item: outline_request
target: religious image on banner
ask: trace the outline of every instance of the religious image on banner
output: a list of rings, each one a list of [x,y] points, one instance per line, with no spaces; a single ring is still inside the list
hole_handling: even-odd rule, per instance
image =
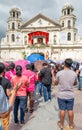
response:
[[[49,59],[49,51],[46,51],[45,58],[45,59]]]
[[[66,44],[67,40],[67,33],[63,31],[61,31],[60,34],[60,43],[62,44]]]

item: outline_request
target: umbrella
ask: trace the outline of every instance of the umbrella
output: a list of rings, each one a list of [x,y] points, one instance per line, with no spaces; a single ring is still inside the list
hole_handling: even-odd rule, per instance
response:
[[[45,61],[47,62],[47,63],[56,65],[56,61],[54,61],[49,59]]]
[[[20,65],[21,65],[23,70],[27,69],[26,68],[26,64],[30,64],[30,61],[24,60],[19,60],[15,62],[15,66]]]
[[[5,66],[7,72],[9,69],[9,63],[7,62],[3,62],[3,63]]]
[[[42,64],[47,61],[44,60],[38,60],[34,62],[35,70],[36,68],[39,72],[43,67]]]
[[[8,62],[4,62],[2,63],[6,66],[4,67],[9,67],[9,63]]]
[[[38,60],[44,60],[44,56],[43,56],[39,54],[33,54],[29,55],[26,59],[32,63],[33,63]]]

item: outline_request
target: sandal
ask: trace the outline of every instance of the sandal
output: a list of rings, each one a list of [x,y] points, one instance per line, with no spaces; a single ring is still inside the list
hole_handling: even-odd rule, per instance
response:
[[[62,129],[60,130],[63,130],[63,126],[62,126],[60,121],[58,121],[57,124],[59,127],[60,128]]]
[[[70,129],[74,129],[74,123],[73,125],[69,125]]]

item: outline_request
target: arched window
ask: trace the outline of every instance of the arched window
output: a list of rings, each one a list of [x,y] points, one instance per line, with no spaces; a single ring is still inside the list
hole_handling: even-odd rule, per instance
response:
[[[13,33],[11,37],[12,38],[12,42],[15,42],[15,35]]]
[[[54,44],[56,44],[57,37],[58,36],[54,35],[54,42],[53,40]]]
[[[17,12],[17,19],[19,15],[18,14]]]
[[[20,23],[18,23],[18,29],[20,27]]]
[[[67,35],[67,40],[70,41],[71,41],[71,35],[70,31]]]
[[[72,21],[68,20],[68,28],[72,27],[71,26],[71,22]]]
[[[64,27],[64,20],[62,23],[62,27]]]
[[[13,12],[13,17],[15,17],[15,12]]]
[[[24,43],[26,46],[27,42],[27,36],[25,36],[24,39]]]
[[[75,27],[75,21],[73,21],[73,27]]]
[[[70,9],[68,9],[67,12],[68,16],[70,13]]]
[[[74,41],[76,41],[76,33],[74,33]]]
[[[66,15],[66,11],[64,11],[64,15]]]
[[[7,42],[9,42],[9,35],[7,35]]]
[[[12,29],[15,29],[15,23],[12,23]]]

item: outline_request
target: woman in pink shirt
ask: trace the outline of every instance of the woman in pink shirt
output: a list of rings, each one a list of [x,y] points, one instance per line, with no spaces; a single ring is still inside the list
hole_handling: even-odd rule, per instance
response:
[[[30,113],[34,112],[33,111],[34,103],[34,97],[35,85],[36,80],[37,82],[37,77],[35,73],[35,71],[34,73],[31,69],[33,68],[31,68],[31,64],[27,64],[26,66],[26,70],[22,73],[25,75],[26,75],[29,81],[29,85],[26,90],[27,94],[27,101],[29,96],[30,106]],[[28,111],[28,108],[26,108],[26,111]]]
[[[12,78],[15,74],[16,76],[15,64],[12,62],[9,66],[9,72],[8,70],[5,74],[5,77],[11,81]]]
[[[27,77],[23,75],[22,74],[22,68],[19,64],[17,67],[16,65],[16,76],[13,77],[11,81],[13,87],[15,87],[17,83],[19,83],[21,80],[22,84],[18,91],[17,92],[15,101],[14,106],[14,121],[17,125],[19,123],[18,116],[18,109],[20,106],[20,124],[24,124],[24,119],[25,111],[26,101],[27,99],[26,90],[28,82]]]

